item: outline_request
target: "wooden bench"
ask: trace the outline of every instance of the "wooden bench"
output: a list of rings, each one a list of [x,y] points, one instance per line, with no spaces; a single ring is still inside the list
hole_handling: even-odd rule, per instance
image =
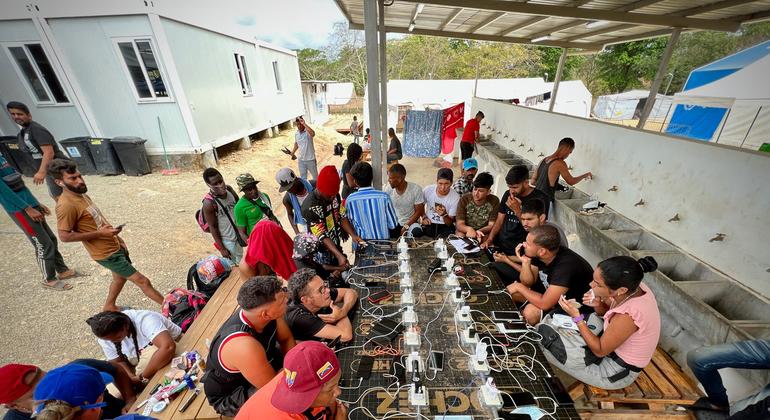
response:
[[[671,417],[680,419],[689,416],[687,412],[675,409],[680,405],[690,405],[703,395],[694,383],[669,356],[665,351],[658,347],[655,352],[652,361],[640,374],[635,382],[626,388],[615,390],[606,390],[587,385],[578,381],[568,390],[574,401],[584,400],[588,408],[578,410],[582,418],[599,419],[619,418],[632,415],[636,418],[664,419]]]
[[[237,294],[243,282],[238,268],[234,268],[230,276],[222,283],[193,324],[176,345],[176,354],[179,355],[184,352],[194,350],[207,359],[209,350],[207,343],[212,340],[222,324],[232,315],[237,307]],[[199,372],[197,385],[201,388],[201,392],[184,412],[178,412],[180,406],[192,392],[187,389],[178,394],[161,413],[153,413],[149,416],[162,420],[177,419],[197,419],[212,420],[221,418],[208,403],[200,379],[203,374]],[[157,372],[149,381],[145,389],[137,398],[137,405],[149,398],[149,392],[154,389],[157,384],[163,381],[165,373],[170,369],[170,363]],[[131,411],[142,413],[145,407],[137,408],[135,404]]]

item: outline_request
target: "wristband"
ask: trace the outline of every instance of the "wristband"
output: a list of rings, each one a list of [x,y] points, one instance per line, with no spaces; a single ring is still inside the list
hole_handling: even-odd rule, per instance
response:
[[[575,324],[581,323],[579,322],[584,321],[584,315],[582,314],[578,315],[580,316],[574,317],[572,319]]]

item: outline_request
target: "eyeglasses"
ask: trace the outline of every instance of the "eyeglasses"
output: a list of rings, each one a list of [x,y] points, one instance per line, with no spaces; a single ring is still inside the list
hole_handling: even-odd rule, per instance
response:
[[[320,288],[318,290],[319,293],[322,294],[323,294],[325,290],[329,289],[329,284],[328,282],[324,282]]]

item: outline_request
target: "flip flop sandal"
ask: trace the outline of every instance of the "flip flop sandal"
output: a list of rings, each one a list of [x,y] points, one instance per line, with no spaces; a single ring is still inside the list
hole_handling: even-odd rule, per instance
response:
[[[42,282],[43,287],[49,289],[57,291],[64,291],[71,290],[72,286],[68,283],[64,281],[60,280],[57,280],[54,284],[50,284],[46,282]]]

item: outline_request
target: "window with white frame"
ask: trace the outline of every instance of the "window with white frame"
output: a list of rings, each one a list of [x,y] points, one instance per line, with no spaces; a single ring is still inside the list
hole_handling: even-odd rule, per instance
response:
[[[57,76],[41,44],[37,43],[27,43],[8,46],[8,51],[14,62],[20,74],[26,82],[33,96],[39,104],[68,104],[69,100],[63,87],[59,81]]]
[[[274,75],[276,86],[278,92],[282,92],[282,89],[280,75],[278,67],[278,61],[273,61],[272,64]]]
[[[251,88],[250,81],[247,69],[246,60],[244,56],[238,53],[234,53],[234,58],[236,63],[236,67],[243,95],[250,95],[252,92]]]
[[[140,101],[162,99],[169,98],[169,93],[165,85],[159,64],[155,56],[150,39],[133,39],[135,40],[117,41],[117,47],[126,67],[127,72],[134,87],[136,95]]]

